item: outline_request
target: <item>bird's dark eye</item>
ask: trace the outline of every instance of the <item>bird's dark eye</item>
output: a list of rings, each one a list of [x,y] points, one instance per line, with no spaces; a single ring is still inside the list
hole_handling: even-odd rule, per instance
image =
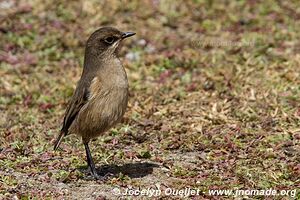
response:
[[[106,37],[104,41],[108,44],[112,44],[115,40],[115,38],[113,37],[107,37],[107,39]]]

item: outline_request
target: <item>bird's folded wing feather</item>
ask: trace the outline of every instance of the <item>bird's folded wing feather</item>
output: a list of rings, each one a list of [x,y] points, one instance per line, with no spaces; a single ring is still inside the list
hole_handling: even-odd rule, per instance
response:
[[[89,84],[84,84],[80,85],[80,83],[78,88],[77,88],[67,109],[65,115],[62,129],[60,130],[66,135],[68,132],[68,130],[71,125],[79,112],[83,106],[87,103],[88,99],[89,89]]]
[[[78,114],[84,105],[88,102],[91,91],[91,81],[89,80],[93,79],[93,76],[88,76],[85,80],[85,82],[79,82],[74,94],[70,102],[66,111],[62,128],[59,135],[54,144],[54,150],[56,150],[59,146],[61,142],[63,137],[68,134],[69,129]]]
[[[68,132],[68,130],[71,125],[79,112],[86,103],[91,99],[95,98],[96,95],[104,95],[105,91],[102,89],[102,85],[101,82],[98,77],[91,77],[89,82],[89,79],[85,79],[88,80],[84,83],[78,84],[78,86],[66,111],[66,113],[64,119],[63,127],[62,127],[61,131],[65,133],[65,136]]]
[[[71,125],[79,112],[83,106],[84,105],[86,104],[88,98],[87,97],[88,94],[87,89],[86,87],[82,87],[79,83],[78,85],[80,87],[77,87],[73,96],[66,111],[64,119],[63,126],[58,137],[57,138],[54,144],[54,150],[56,150],[59,146],[64,136],[68,134],[68,130]]]

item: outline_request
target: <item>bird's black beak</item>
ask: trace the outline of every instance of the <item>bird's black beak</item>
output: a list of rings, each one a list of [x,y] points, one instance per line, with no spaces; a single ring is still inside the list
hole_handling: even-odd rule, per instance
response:
[[[122,35],[122,39],[124,39],[128,37],[130,37],[136,34],[137,33],[131,32],[124,32]]]

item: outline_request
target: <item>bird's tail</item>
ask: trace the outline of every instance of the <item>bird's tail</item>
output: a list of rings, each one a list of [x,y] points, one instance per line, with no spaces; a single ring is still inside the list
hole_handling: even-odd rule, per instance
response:
[[[59,146],[64,136],[66,135],[64,131],[61,131],[59,135],[54,144],[54,150],[56,150]]]

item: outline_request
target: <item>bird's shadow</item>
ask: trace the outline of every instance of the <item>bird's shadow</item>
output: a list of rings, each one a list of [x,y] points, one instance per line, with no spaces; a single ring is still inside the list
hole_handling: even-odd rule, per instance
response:
[[[144,163],[129,163],[122,165],[111,164],[109,165],[103,165],[100,167],[96,169],[99,176],[105,176],[109,174],[112,177],[120,176],[119,175],[121,172],[124,175],[126,175],[131,178],[140,178],[148,175],[153,173],[153,169],[159,167],[159,165],[154,163],[142,162]],[[89,176],[89,170],[86,168],[81,168],[80,170]]]

